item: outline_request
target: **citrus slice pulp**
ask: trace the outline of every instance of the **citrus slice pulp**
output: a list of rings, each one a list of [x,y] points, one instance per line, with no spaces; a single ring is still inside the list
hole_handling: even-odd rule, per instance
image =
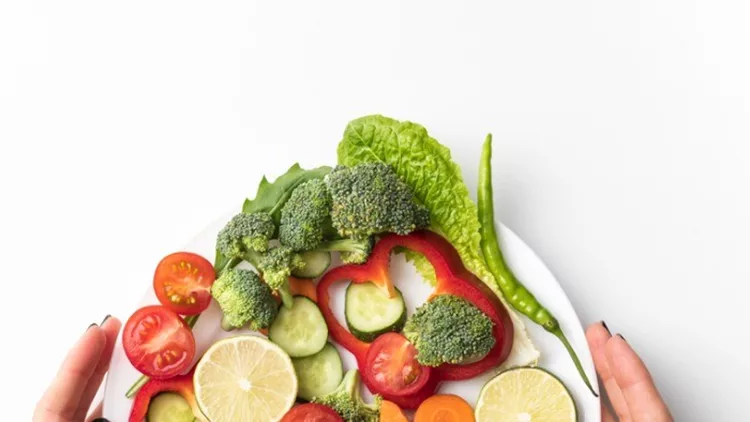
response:
[[[576,422],[577,416],[574,400],[562,382],[555,376],[540,368],[523,367],[508,370],[501,373],[489,381],[482,389],[475,411],[476,422]]]
[[[233,337],[221,340],[212,345],[197,364],[194,379],[194,385],[197,402],[205,415],[211,422],[265,421],[272,422],[279,421],[295,402],[298,387],[296,375],[290,358],[282,349],[264,338],[258,336],[246,335]]]

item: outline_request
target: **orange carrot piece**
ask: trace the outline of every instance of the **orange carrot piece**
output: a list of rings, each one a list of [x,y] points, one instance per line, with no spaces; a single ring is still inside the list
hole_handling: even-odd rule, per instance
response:
[[[308,298],[317,303],[317,294],[316,287],[312,279],[302,279],[293,277],[289,277],[290,289],[292,295],[299,295],[304,296]]]
[[[422,403],[416,412],[414,422],[474,422],[474,412],[472,407],[461,397],[454,395],[436,395],[429,398]]]
[[[408,420],[401,410],[399,406],[392,402],[385,400],[383,400],[381,404],[379,422],[408,422]]]

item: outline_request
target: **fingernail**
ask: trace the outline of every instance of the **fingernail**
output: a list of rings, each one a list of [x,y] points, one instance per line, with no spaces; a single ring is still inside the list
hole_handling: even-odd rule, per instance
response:
[[[106,321],[112,316],[108,314],[108,316],[107,314],[103,320],[100,325],[104,326],[103,325],[107,322]]]
[[[611,331],[610,330],[605,322],[605,321],[602,320],[601,323],[601,325],[605,328],[607,332],[611,335]]]
[[[617,334],[617,336],[621,338],[623,341],[627,342],[627,341],[621,334]]]
[[[97,326],[97,324],[95,323],[93,323],[89,325],[86,331],[87,331],[91,328],[95,326]]]
[[[95,419],[91,422],[109,422],[109,420],[104,418],[98,418],[96,419]]]

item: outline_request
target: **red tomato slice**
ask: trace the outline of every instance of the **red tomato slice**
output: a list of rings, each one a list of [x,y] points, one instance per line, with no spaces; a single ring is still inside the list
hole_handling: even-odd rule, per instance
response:
[[[293,408],[282,418],[281,422],[344,422],[343,418],[332,409],[324,405],[308,403],[309,404],[298,405]]]
[[[161,304],[182,315],[196,315],[201,313],[209,306],[211,299],[210,289],[216,277],[215,271],[212,264],[204,258],[196,254],[185,252],[177,252],[169,255],[162,259],[156,269],[153,284],[156,295]]]
[[[375,391],[390,396],[405,396],[413,394],[420,390],[428,381],[431,368],[420,365],[416,359],[417,352],[414,346],[402,335],[395,333],[387,333],[380,336],[371,344],[366,357],[366,368],[362,371],[364,376],[368,377],[368,386],[372,386]]]
[[[195,342],[193,334],[190,328],[180,316],[168,308],[156,305],[143,307],[137,311],[129,318],[124,327],[122,337],[123,345],[126,355],[133,366],[142,373],[154,379],[166,379],[180,374],[188,369],[195,355]]]

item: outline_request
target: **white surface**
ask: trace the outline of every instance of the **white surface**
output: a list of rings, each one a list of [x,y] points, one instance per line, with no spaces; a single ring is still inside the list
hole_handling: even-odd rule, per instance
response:
[[[26,420],[67,349],[88,325],[111,313],[123,318],[141,295],[158,259],[178,247],[256,187],[242,181],[257,167],[275,175],[284,170],[270,154],[312,165],[335,160],[334,148],[348,119],[375,111],[425,124],[436,138],[452,147],[470,185],[474,185],[481,141],[488,130],[494,133],[498,217],[531,245],[558,278],[585,324],[604,318],[641,352],[679,421],[734,421],[746,418],[750,314],[747,310],[750,197],[750,8],[744,0],[527,1],[403,2],[301,1],[297,2],[93,1],[4,1],[0,3],[0,236],[5,293],[1,314],[5,335],[0,354],[0,396],[13,402],[3,410],[8,420]]]
[[[577,315],[554,277],[529,247],[513,233],[503,226],[499,226],[503,249],[509,264],[518,277],[523,277],[531,291],[539,292],[539,297],[558,318],[574,348],[579,351],[581,359],[590,378],[594,376],[594,366],[587,348],[584,333]],[[555,373],[568,387],[574,396],[581,421],[596,420],[600,417],[600,402],[589,391],[578,375],[564,348],[556,339],[537,326],[529,326],[528,330],[535,344],[542,353],[539,365]],[[132,406],[132,400],[125,398],[125,393],[140,375],[127,359],[118,340],[104,394],[104,416],[112,421],[126,421]],[[432,288],[421,280],[413,265],[407,263],[400,254],[392,258],[390,269],[394,283],[403,293],[409,315],[430,295]],[[236,335],[256,332],[243,330],[224,332],[219,326],[222,311],[213,300],[208,310],[202,314],[194,329],[197,347],[196,360],[218,339]],[[181,249],[209,257],[213,256],[216,236],[218,232],[234,213],[229,213],[213,222]],[[471,380],[444,383],[437,392],[460,395],[470,403],[476,403],[481,388],[495,373],[490,372]],[[344,324],[344,296],[347,283],[337,283],[332,289],[332,307],[338,319]],[[140,306],[158,303],[150,283],[144,283],[145,293],[139,305],[134,304],[133,310]],[[355,357],[335,342],[342,356],[345,370],[358,368]],[[236,207],[237,212],[242,208]]]

